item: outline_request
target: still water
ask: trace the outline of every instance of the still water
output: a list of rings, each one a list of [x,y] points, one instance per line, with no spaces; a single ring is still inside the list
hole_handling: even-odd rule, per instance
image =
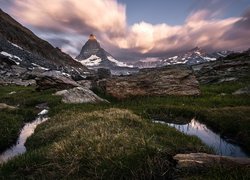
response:
[[[169,123],[162,121],[153,121],[154,123],[158,123],[165,124],[169,126],[173,127],[181,132],[186,134],[188,135],[192,135],[196,136],[201,139],[204,143],[210,147],[212,147],[217,155],[229,156],[236,157],[248,157],[248,155],[237,145],[229,142],[224,139],[219,135],[215,133],[211,130],[204,124],[201,123],[194,119],[192,119],[190,123],[184,124],[180,124]]]
[[[34,132],[34,131],[38,125],[48,120],[49,119],[45,116],[48,112],[49,111],[45,109],[39,113],[37,118],[33,121],[29,123],[26,123],[24,127],[22,129],[20,133],[17,141],[16,144],[11,147],[5,151],[0,155],[0,164],[6,162],[12,158],[18,155],[25,153],[26,151],[25,143],[28,137],[30,137]]]

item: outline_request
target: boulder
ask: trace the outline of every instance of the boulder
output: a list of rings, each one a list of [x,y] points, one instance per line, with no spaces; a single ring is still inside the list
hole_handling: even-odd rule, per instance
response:
[[[250,163],[250,158],[238,158],[226,156],[222,156],[209,154],[203,153],[192,153],[188,154],[178,154],[173,157],[177,162],[177,167],[180,169],[189,169],[189,170],[193,169],[197,169],[211,167],[218,165],[223,165],[221,166],[227,167],[242,166],[249,167]]]
[[[98,81],[98,86],[102,89],[108,94],[116,98],[120,99],[127,98],[133,96],[151,96],[178,95],[183,96],[195,95],[199,95],[200,91],[198,82],[195,77],[192,70],[186,66],[169,66],[167,67],[141,70],[139,73],[128,76],[120,76],[114,77],[104,80]]]
[[[99,97],[90,90],[82,87],[76,87],[76,88],[65,90],[59,91],[54,94],[55,95],[64,97],[62,98],[62,102],[67,103],[95,103],[104,102],[108,102],[108,101],[103,99]]]
[[[68,77],[63,76],[62,74],[58,74],[51,72],[45,73],[47,74],[43,74],[36,78],[37,88],[38,90],[53,89],[61,90],[68,89],[80,86],[80,85],[70,78]]]

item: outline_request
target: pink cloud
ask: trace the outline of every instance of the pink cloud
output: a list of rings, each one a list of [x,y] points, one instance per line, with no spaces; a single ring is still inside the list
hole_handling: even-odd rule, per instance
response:
[[[124,5],[118,3],[114,0],[62,0],[24,0],[26,1],[15,0],[14,5],[12,12],[15,16],[17,18],[21,20],[25,23],[36,27],[40,27],[46,29],[51,29],[64,32],[85,32],[84,28],[95,31],[113,34],[120,34],[120,32],[123,32],[126,27],[126,15],[125,13],[126,9]]]
[[[111,53],[119,56],[123,53],[140,54],[148,55],[153,54],[161,54],[189,49],[198,46],[212,50],[227,49],[235,49],[239,47],[243,49],[249,48],[249,41],[246,37],[250,37],[250,31],[246,30],[238,25],[241,22],[249,20],[249,16],[239,17],[235,17],[223,19],[216,18],[219,12],[211,12],[207,10],[200,10],[192,13],[187,17],[185,22],[181,25],[172,26],[165,23],[155,25],[142,21],[128,26],[126,20],[126,6],[120,3],[116,0],[52,0],[27,0],[23,1],[15,0],[12,12],[14,16],[25,24],[43,31],[42,33],[62,35],[69,41],[75,41],[62,45],[62,49],[69,53],[76,55],[82,43],[81,35],[87,36],[91,33],[95,33],[103,46],[107,49],[113,51]],[[237,34],[236,29],[243,34]]]

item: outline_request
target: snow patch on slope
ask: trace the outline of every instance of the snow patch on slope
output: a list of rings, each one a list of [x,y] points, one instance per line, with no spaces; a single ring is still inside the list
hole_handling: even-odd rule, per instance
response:
[[[132,65],[128,65],[125,63],[119,61],[115,59],[111,56],[106,57],[108,58],[108,60],[116,64],[117,66],[122,67],[128,67],[133,68],[133,66]]]
[[[206,57],[202,56],[204,57],[201,57],[207,61],[214,61],[218,59],[216,58],[215,58],[204,56]]]
[[[32,65],[40,69],[48,71],[46,70],[50,70],[47,68],[46,68],[34,63],[31,63]]]
[[[16,61],[16,60],[21,61],[23,60],[17,56],[10,54],[6,52],[2,51],[3,52],[0,52],[1,55],[2,53],[2,55],[7,57],[13,61],[18,65],[21,63]]]
[[[10,43],[14,46],[22,50],[24,49],[22,48],[16,44],[9,41],[9,43]]]
[[[82,60],[80,60],[81,63],[86,66],[98,66],[102,60],[101,58],[95,55],[91,55],[89,58]]]

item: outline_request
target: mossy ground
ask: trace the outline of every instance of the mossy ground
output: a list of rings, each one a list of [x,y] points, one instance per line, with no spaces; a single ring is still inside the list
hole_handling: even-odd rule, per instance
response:
[[[217,131],[238,140],[244,145],[245,149],[249,150],[250,128],[250,100],[248,95],[235,96],[231,93],[240,88],[245,87],[248,82],[239,82],[214,85],[201,86],[202,95],[195,97],[178,97],[174,96],[160,97],[138,97],[120,101],[109,98],[111,104],[82,104],[74,105],[62,104],[59,98],[51,95],[53,91],[36,92],[33,87],[0,87],[0,98],[1,102],[16,106],[20,109],[13,111],[1,110],[0,115],[1,147],[9,147],[17,137],[18,132],[25,122],[34,118],[37,112],[34,106],[40,103],[48,102],[50,109],[50,120],[39,126],[26,144],[28,152],[8,162],[0,167],[0,177],[7,179],[11,178],[16,179],[25,177],[32,179],[76,179],[80,178],[85,179],[165,179],[184,176],[193,179],[217,179],[233,179],[237,177],[248,179],[249,175],[249,169],[243,169],[228,171],[220,167],[208,170],[208,176],[203,172],[194,175],[188,174],[176,175],[175,166],[172,156],[177,153],[202,152],[212,152],[198,138],[185,135],[169,127],[151,122],[150,118],[156,115],[161,118],[170,119],[181,118],[188,119],[196,117]],[[16,94],[8,95],[12,91],[16,91]],[[222,174],[227,171],[227,178]]]

